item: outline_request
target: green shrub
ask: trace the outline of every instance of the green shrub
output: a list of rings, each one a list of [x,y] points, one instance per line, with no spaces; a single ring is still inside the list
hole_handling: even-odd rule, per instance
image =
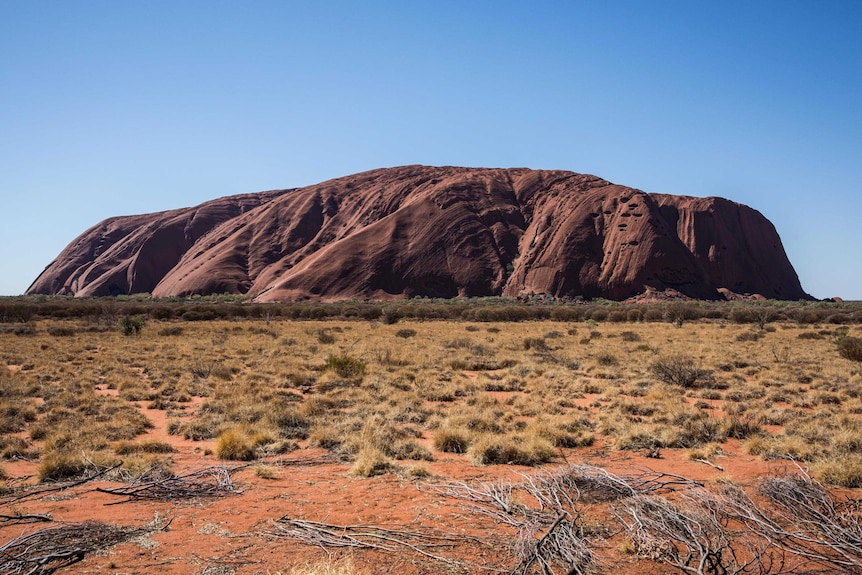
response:
[[[633,323],[640,322],[644,320],[644,312],[639,309],[629,309],[626,316],[627,321]]]
[[[680,327],[684,321],[691,321],[696,320],[702,317],[702,314],[699,308],[693,304],[685,303],[676,303],[668,305],[666,312],[666,316],[669,322],[674,323]]]
[[[407,338],[414,337],[417,333],[415,329],[408,328],[400,329],[395,333],[396,337],[403,338]]]
[[[652,307],[643,312],[643,320],[649,322],[658,322],[664,320],[664,313],[660,308],[656,307]]]
[[[607,317],[607,321],[615,323],[621,323],[627,321],[627,313],[622,310],[617,310],[609,313]]]
[[[23,323],[29,323],[37,311],[37,306],[33,304],[11,300],[11,301],[4,301],[0,302],[0,323],[12,322]]]
[[[608,319],[609,313],[606,309],[597,308],[599,309],[594,309],[589,312],[589,320],[592,320],[594,322],[602,322]]]
[[[734,308],[730,314],[730,319],[735,323],[753,323],[755,320],[755,315],[752,309],[746,308]]]
[[[809,310],[796,310],[790,315],[797,323],[802,324],[811,324],[818,323],[821,319],[820,315],[817,311]]]
[[[144,318],[140,316],[131,316],[127,315],[120,320],[120,326],[124,336],[138,335],[144,326],[145,322]]]
[[[174,315],[174,311],[171,307],[167,306],[156,306],[150,310],[149,314],[152,319],[161,320],[163,321],[171,319]]]
[[[215,319],[219,316],[211,309],[202,309],[198,310],[192,309],[183,312],[181,316],[183,321],[210,321]]]
[[[383,309],[381,314],[384,323],[390,325],[397,323],[403,316],[403,314],[401,310],[393,306],[388,306]]]

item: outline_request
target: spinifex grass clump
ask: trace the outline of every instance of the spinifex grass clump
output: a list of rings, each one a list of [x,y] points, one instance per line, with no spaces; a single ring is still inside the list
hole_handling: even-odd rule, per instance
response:
[[[518,435],[501,436],[488,434],[480,437],[468,450],[468,457],[477,465],[504,464],[510,464],[528,466],[540,465],[553,459],[555,452],[553,445],[546,439],[538,436],[525,437]]]
[[[217,441],[216,454],[220,459],[243,461],[249,461],[255,459],[255,449],[251,436],[244,430],[235,428],[231,428],[220,434]]]
[[[465,454],[472,440],[471,434],[465,430],[448,428],[444,427],[435,431],[433,438],[433,444],[436,449],[443,452]]]
[[[347,355],[329,355],[326,361],[325,369],[334,371],[338,376],[346,378],[353,378],[362,376],[365,372],[366,366],[365,362]]]
[[[254,430],[244,424],[224,430],[218,437],[216,447],[216,455],[221,459],[239,461],[250,461],[257,458],[262,447],[276,442],[275,436],[264,430]]]

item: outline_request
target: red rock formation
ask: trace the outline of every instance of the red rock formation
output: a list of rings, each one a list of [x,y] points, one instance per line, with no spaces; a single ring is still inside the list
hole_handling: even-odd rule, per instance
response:
[[[722,298],[718,290],[784,299],[807,298],[773,227],[759,212],[728,200],[649,194],[590,176],[561,171],[409,166],[366,172],[299,189],[275,191],[222,198],[192,208],[147,215],[112,218],[93,227],[71,243],[29,288],[28,293],[95,295],[150,292],[156,297],[230,292],[254,295],[257,301],[364,298],[381,299],[415,296],[438,297],[547,294],[557,297],[602,297],[621,300],[649,291],[674,290],[695,298]]]

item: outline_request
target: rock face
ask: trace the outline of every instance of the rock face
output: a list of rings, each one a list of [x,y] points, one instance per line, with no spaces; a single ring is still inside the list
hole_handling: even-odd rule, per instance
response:
[[[303,188],[224,197],[193,208],[108,219],[81,234],[38,277],[26,293],[89,296],[149,292],[156,297],[220,293],[251,294],[257,301],[367,299],[545,294],[557,297],[602,297],[619,301],[650,291],[673,290],[694,298],[719,299],[729,292],[793,300],[807,298],[772,224],[756,210],[724,199],[649,194],[586,175],[563,171],[409,166],[366,172]]]

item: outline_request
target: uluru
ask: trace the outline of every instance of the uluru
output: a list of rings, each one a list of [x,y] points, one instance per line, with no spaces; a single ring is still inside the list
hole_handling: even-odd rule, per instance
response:
[[[784,300],[808,299],[774,227],[759,211],[726,199],[648,193],[584,174],[551,170],[408,166],[373,170],[305,187],[222,197],[194,207],[104,220],[75,238],[30,286],[26,293],[87,297],[150,292],[155,297],[226,293],[245,294],[257,301],[373,299],[382,300],[417,296],[443,298],[482,296],[627,299],[649,293],[672,293],[699,299],[723,299],[739,293]]]

